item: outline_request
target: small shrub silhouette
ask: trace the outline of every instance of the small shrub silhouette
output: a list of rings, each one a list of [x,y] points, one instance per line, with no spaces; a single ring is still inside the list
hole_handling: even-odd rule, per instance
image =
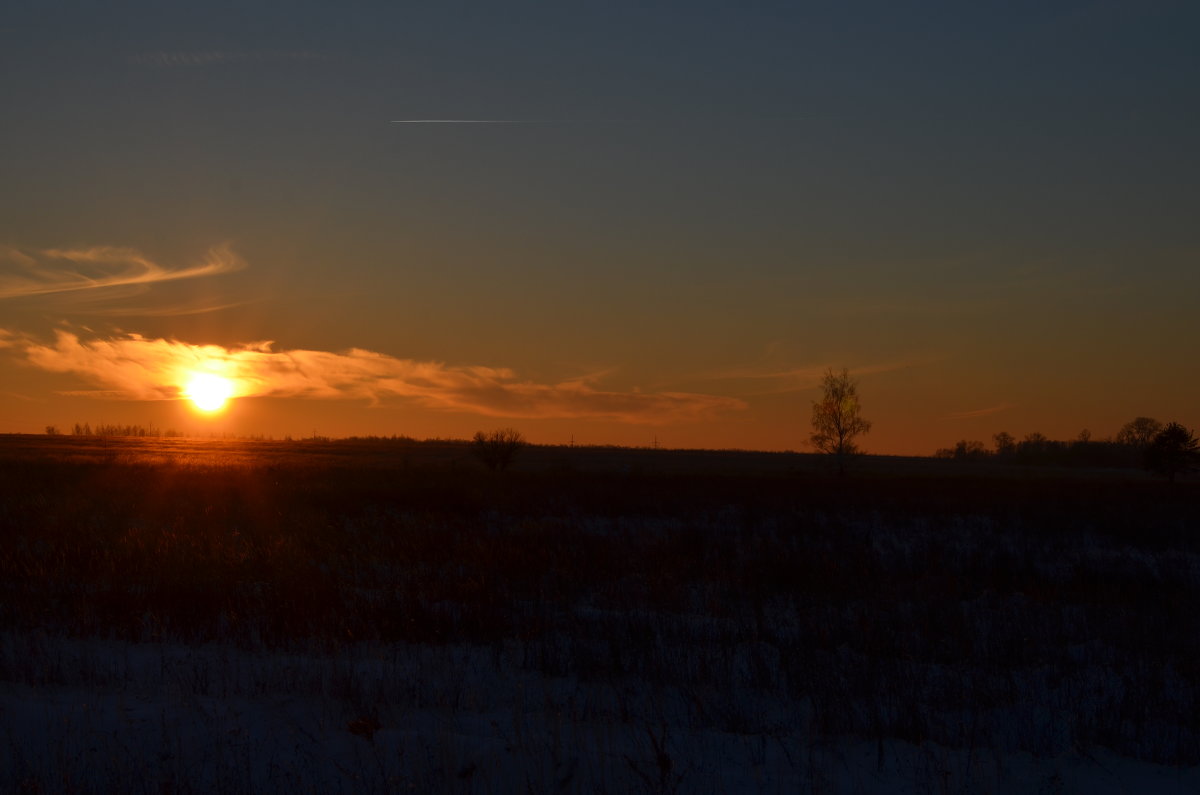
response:
[[[485,466],[494,471],[502,471],[508,467],[515,458],[518,452],[526,443],[521,433],[511,428],[505,428],[486,433],[482,431],[477,432],[472,441],[472,452]]]
[[[1154,436],[1144,452],[1144,463],[1146,468],[1154,473],[1168,478],[1169,482],[1174,482],[1176,475],[1195,471],[1200,463],[1200,443],[1191,431],[1178,423],[1172,422]]]

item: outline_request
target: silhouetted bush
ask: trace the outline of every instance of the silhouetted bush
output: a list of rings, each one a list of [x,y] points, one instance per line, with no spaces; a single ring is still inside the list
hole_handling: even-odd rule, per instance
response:
[[[1191,431],[1178,423],[1172,422],[1155,435],[1145,450],[1144,462],[1147,469],[1173,482],[1177,475],[1194,471],[1200,464],[1200,443]]]
[[[502,471],[510,465],[525,442],[523,436],[513,428],[505,428],[486,433],[479,430],[472,439],[472,452],[488,469]]]
[[[936,457],[972,462],[985,460],[989,455],[983,443],[979,441],[960,440],[954,448],[943,448],[934,453]]]

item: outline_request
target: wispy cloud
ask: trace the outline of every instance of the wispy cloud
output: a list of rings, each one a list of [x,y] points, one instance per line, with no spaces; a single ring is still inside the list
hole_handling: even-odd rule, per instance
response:
[[[271,342],[253,343],[231,348],[144,337],[134,334],[84,340],[75,334],[61,329],[50,344],[0,328],[0,347],[15,351],[30,364],[48,371],[74,374],[102,389],[92,395],[133,400],[178,399],[194,373],[209,372],[229,378],[234,384],[235,396],[334,399],[365,399],[374,403],[391,398],[405,399],[430,408],[513,418],[589,418],[653,424],[705,420],[724,412],[745,409],[745,401],[725,396],[682,392],[622,392],[602,390],[592,376],[547,385],[521,379],[511,369],[480,366],[453,366],[438,362],[403,359],[362,349],[339,352],[304,350],[275,351]]]
[[[244,262],[226,245],[214,247],[198,264],[181,267],[169,267],[158,264],[134,249],[104,246],[78,249],[47,249],[35,251],[24,251],[13,248],[0,249],[0,299],[69,293],[119,287],[143,286],[161,282],[204,277],[237,270],[244,267]]]
[[[213,313],[257,303],[264,299],[229,302],[216,304],[212,303],[193,305],[185,304],[154,307],[128,307],[92,310],[83,314],[99,316],[130,317],[177,317]]]
[[[1016,404],[1007,402],[984,408],[952,413],[946,416],[947,419],[967,419],[987,416],[996,414],[1016,407]]]
[[[750,367],[731,368],[697,374],[688,380],[715,382],[730,382],[741,385],[735,388],[740,394],[751,395],[780,394],[807,390],[818,386],[831,365],[814,365],[794,368]],[[915,359],[850,368],[852,375],[856,376],[889,372],[905,369],[934,360],[930,359],[919,360]]]
[[[20,393],[8,391],[0,392],[0,396],[19,400],[25,402],[39,402],[36,398]]]
[[[227,51],[223,50],[181,51],[176,50],[138,53],[129,57],[128,62],[137,65],[155,67],[198,67],[212,65],[244,63],[259,63],[293,61],[311,61],[326,60],[328,56],[323,53],[306,50],[294,51],[269,50],[263,51]]]

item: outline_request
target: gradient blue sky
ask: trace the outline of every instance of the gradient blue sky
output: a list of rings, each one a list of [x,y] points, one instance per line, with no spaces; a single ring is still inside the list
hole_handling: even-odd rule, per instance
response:
[[[46,423],[135,422],[250,433],[468,435],[478,428],[514,424],[534,440],[803,450],[821,371],[846,365],[859,377],[872,452],[917,453],[1000,430],[1073,438],[1084,426],[1102,438],[1136,415],[1200,423],[1196,296],[1200,294],[1200,46],[1200,6],[1192,2],[822,3],[667,3],[217,4],[10,3],[0,27],[0,431],[38,432]],[[160,362],[189,348],[245,369],[247,396],[212,418],[191,412]],[[521,119],[538,124],[396,125],[398,119]],[[234,355],[266,340],[280,359]],[[102,286],[59,290],[80,275]]]

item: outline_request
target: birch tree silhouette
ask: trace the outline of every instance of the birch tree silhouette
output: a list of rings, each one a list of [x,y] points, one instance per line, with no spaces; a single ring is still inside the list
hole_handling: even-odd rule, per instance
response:
[[[850,377],[848,369],[844,368],[838,374],[830,367],[823,379],[823,400],[813,402],[811,423],[813,430],[809,440],[818,451],[836,456],[840,469],[844,468],[844,458],[860,451],[854,439],[870,431],[872,423],[860,416],[861,407],[858,395],[857,383]]]

